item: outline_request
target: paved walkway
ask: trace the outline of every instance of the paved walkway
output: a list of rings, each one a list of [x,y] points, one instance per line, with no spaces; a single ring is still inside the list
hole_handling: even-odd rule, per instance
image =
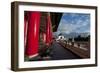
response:
[[[52,46],[49,48],[52,49],[51,54],[51,56],[52,60],[56,60],[69,59],[80,59],[80,57],[70,51],[66,49],[56,42],[53,42]]]

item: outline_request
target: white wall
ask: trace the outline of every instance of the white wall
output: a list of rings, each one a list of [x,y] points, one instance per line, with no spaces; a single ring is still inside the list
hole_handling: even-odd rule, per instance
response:
[[[10,39],[11,35],[10,37],[11,33],[11,14],[10,10],[11,6],[10,3],[15,0],[0,0],[0,73],[14,73],[14,72],[10,70],[10,62],[11,56],[10,58],[11,51],[10,53],[11,49],[11,37]],[[68,4],[72,4],[87,5],[91,5],[95,6],[99,5],[99,9],[99,11],[98,13],[100,13],[100,7],[99,2],[100,4],[100,0],[20,0],[23,1],[32,1],[37,2],[35,1],[39,2],[52,3],[57,3]],[[41,72],[46,73],[57,72],[55,73],[59,72],[58,73],[60,72],[65,73],[99,73],[100,71],[100,66],[96,67],[81,68],[65,69],[48,70],[43,71],[45,70],[40,71],[42,70],[38,71],[34,71],[36,73],[43,73]],[[25,73],[33,73],[33,71],[26,71]],[[97,55],[100,55],[100,49],[99,49],[98,48],[99,54]],[[98,25],[98,27],[99,29],[100,32],[100,25]],[[98,15],[98,20],[100,17],[99,17],[100,15],[100,14],[99,14]],[[100,57],[99,59],[99,66],[100,64]],[[100,38],[98,39],[99,41],[100,44]],[[98,37],[100,37],[100,34],[98,33],[99,34]],[[23,73],[25,72],[21,72]],[[100,22],[98,23],[99,24]],[[100,48],[100,45],[99,47]]]

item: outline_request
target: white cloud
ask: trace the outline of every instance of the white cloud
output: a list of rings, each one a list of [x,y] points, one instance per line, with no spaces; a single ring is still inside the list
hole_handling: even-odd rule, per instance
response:
[[[77,29],[82,29],[84,33],[85,32],[91,30],[89,29],[85,29],[85,27],[89,27],[90,25],[89,24],[90,22],[89,17],[84,16],[82,16],[87,18],[84,20],[80,17],[80,18],[72,20],[73,21],[69,22],[65,19],[62,19],[59,25],[58,30],[62,32],[66,33],[75,32],[73,31],[81,32],[81,31]],[[74,16],[76,16],[76,14],[71,15]],[[66,15],[68,14],[63,14]]]

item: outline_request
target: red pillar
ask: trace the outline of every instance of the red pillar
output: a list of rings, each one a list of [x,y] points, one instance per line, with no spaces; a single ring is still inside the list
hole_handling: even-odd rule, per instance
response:
[[[49,45],[50,45],[50,44],[52,40],[52,32],[51,23],[50,14],[48,12],[47,18],[46,31],[46,44]]]
[[[40,19],[40,12],[30,12],[29,15],[28,27],[27,40],[26,48],[26,52],[25,52],[28,57],[31,58],[37,56],[38,54],[39,40],[38,42],[39,38],[39,33]]]

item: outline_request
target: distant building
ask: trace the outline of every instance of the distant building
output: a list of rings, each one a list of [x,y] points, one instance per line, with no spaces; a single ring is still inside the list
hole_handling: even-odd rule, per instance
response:
[[[65,40],[67,39],[63,36],[65,35],[59,34],[57,40],[56,38],[57,42],[59,40]]]

